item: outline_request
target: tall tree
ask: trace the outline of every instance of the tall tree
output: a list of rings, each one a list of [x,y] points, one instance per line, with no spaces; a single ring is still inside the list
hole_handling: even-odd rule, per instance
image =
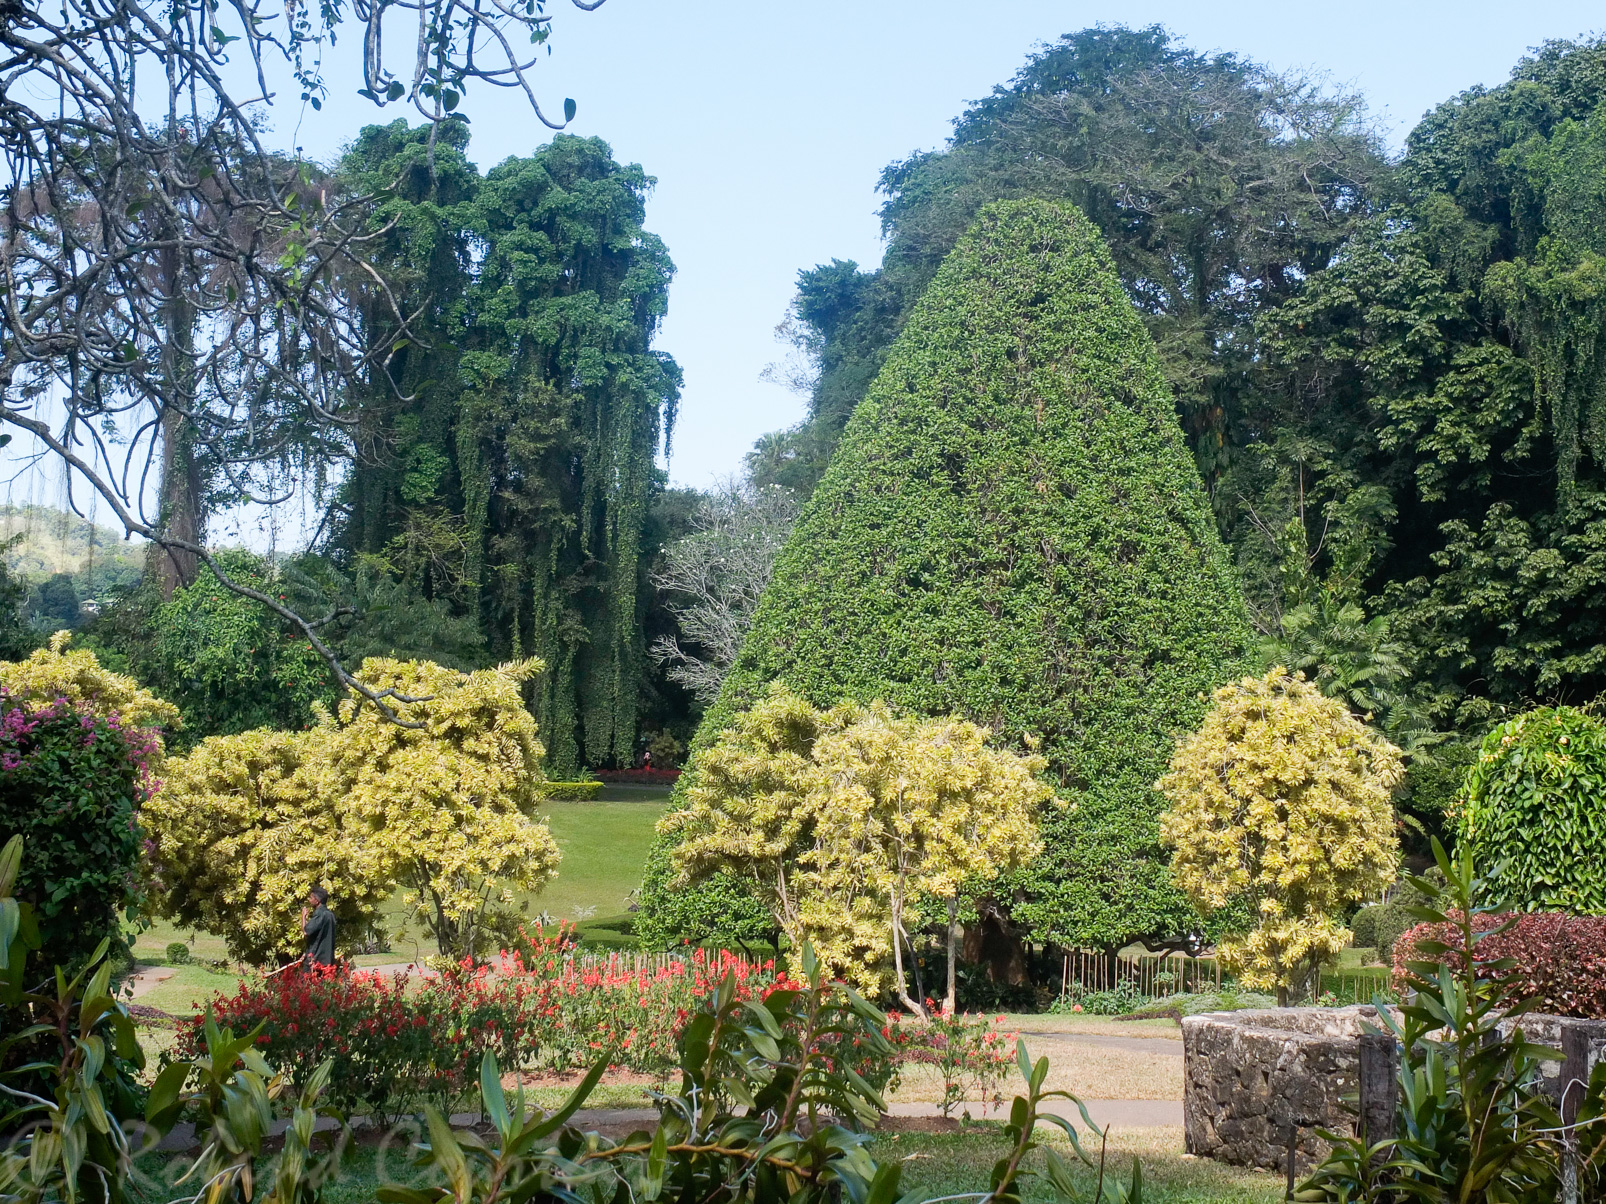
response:
[[[1233,484],[1247,520],[1232,534],[1244,563],[1266,566],[1269,579],[1291,548],[1318,579],[1346,583],[1350,594],[1387,619],[1411,674],[1441,713],[1473,731],[1532,697],[1591,697],[1606,687],[1606,634],[1597,600],[1605,583],[1598,550],[1606,539],[1606,306],[1596,282],[1606,261],[1606,111],[1606,43],[1553,43],[1517,65],[1509,84],[1462,94],[1432,111],[1410,135],[1400,173],[1407,194],[1387,216],[1361,224],[1337,258],[1262,322],[1264,419],[1259,437],[1278,452],[1245,469]],[[1271,594],[1273,582],[1250,580],[1251,593]]]
[[[1068,208],[1030,200],[990,205],[947,259],[907,323],[782,553],[741,652],[700,729],[681,797],[697,786],[700,752],[778,680],[816,706],[883,700],[911,715],[958,715],[995,730],[1004,746],[1040,747],[1049,781],[1072,807],[1043,809],[1043,856],[995,892],[990,909],[1014,929],[1052,942],[1117,949],[1136,937],[1172,939],[1192,930],[1194,914],[1171,884],[1157,826],[1162,801],[1155,788],[1177,733],[1197,724],[1209,691],[1240,672],[1251,640],[1247,616],[1154,351],[1093,224]],[[646,930],[669,937],[661,916],[696,918],[652,862],[643,895]]]
[[[148,537],[168,553],[168,584],[185,583],[194,563],[207,565],[220,586],[249,597],[297,627],[344,687],[372,696],[323,641],[315,619],[228,575],[206,544],[194,457],[205,457],[228,504],[276,505],[297,494],[286,474],[315,471],[327,452],[348,451],[347,384],[376,368],[340,277],[367,274],[377,295],[387,290],[363,262],[370,236],[355,226],[367,208],[350,198],[334,203],[317,170],[296,155],[273,155],[262,139],[267,104],[287,93],[318,110],[328,90],[320,66],[347,13],[343,5],[289,5],[276,14],[191,0],[69,0],[53,8],[11,4],[0,9],[0,144],[7,171],[0,193],[0,423],[28,433],[72,481],[88,485],[129,533]],[[552,22],[544,0],[518,5],[372,0],[353,8],[363,25],[361,94],[377,106],[404,102],[433,124],[443,121],[477,80],[520,90],[543,122],[529,75]],[[384,55],[385,29],[413,25],[402,79]],[[247,80],[248,100],[230,92],[235,79]],[[584,10],[602,0],[574,0]]]
[[[1013,80],[958,117],[949,147],[892,164],[881,174],[882,224],[888,243],[881,269],[867,273],[842,260],[801,273],[790,331],[819,368],[805,425],[758,448],[752,461],[759,478],[809,488],[823,469],[838,436],[938,266],[982,206],[997,199],[1036,196],[1073,202],[1103,234],[1127,292],[1144,316],[1200,464],[1211,478],[1226,457],[1226,425],[1246,403],[1255,356],[1254,315],[1295,291],[1301,278],[1328,263],[1388,170],[1356,96],[1324,90],[1302,77],[1278,75],[1232,54],[1201,55],[1176,44],[1159,26],[1138,30],[1116,27],[1070,33],[1032,57]]]
[[[445,128],[436,137],[434,171],[425,153],[428,133],[396,125],[364,132],[346,166],[360,186],[365,177],[395,175],[407,183],[374,217],[393,230],[391,252],[424,338],[402,339],[383,309],[371,320],[370,339],[395,341],[386,376],[402,381],[403,402],[388,401],[383,381],[375,382],[361,428],[365,451],[350,479],[342,545],[480,620],[494,658],[537,656],[547,665],[533,703],[555,772],[632,760],[645,660],[643,621],[649,590],[641,560],[650,500],[661,487],[653,457],[672,429],[680,377],[674,362],[651,347],[673,269],[662,243],[642,227],[650,176],[614,162],[605,142],[562,136],[527,159],[510,159],[480,178],[463,156],[464,131]]]

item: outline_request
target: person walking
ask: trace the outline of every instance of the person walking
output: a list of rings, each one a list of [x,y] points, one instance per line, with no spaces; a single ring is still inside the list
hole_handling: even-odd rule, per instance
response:
[[[305,945],[302,961],[308,968],[318,966],[333,967],[335,963],[334,951],[337,921],[327,906],[329,892],[321,885],[315,885],[309,892],[307,903],[302,910],[302,923]]]

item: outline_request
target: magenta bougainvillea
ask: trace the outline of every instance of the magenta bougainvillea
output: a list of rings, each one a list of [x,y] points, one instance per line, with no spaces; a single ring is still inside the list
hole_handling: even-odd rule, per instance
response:
[[[0,686],[0,832],[22,834],[26,851],[16,893],[32,904],[41,929],[40,963],[69,965],[89,954],[103,937],[117,938],[119,918],[137,907],[139,893],[137,868],[142,842],[137,810],[160,785],[150,770],[158,749],[155,731],[125,724],[117,714],[95,714],[61,697],[43,701],[17,699]]]

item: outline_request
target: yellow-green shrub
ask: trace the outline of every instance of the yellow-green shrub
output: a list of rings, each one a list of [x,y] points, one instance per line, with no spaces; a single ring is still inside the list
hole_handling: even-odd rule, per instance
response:
[[[167,786],[146,808],[160,911],[223,936],[234,956],[257,964],[299,951],[299,910],[311,884],[328,885],[344,939],[362,936],[376,923],[380,901],[400,886],[406,904],[433,934],[443,954],[461,956],[483,945],[488,914],[512,901],[514,891],[538,890],[552,875],[560,856],[546,826],[530,818],[540,783],[541,744],[517,685],[537,667],[532,661],[464,675],[432,663],[370,659],[359,674],[368,685],[419,701],[389,700],[403,723],[390,722],[367,700],[349,698],[322,724],[301,734],[261,730],[206,740],[187,757],[169,761]]]
[[[757,705],[742,713],[705,755],[684,809],[667,815],[659,830],[677,840],[672,857],[680,881],[687,884],[727,870],[751,882],[796,950],[810,940],[825,966],[870,989],[905,988],[887,975],[906,908],[921,895],[956,901],[967,881],[984,879],[1024,863],[1040,851],[1034,813],[1052,794],[1035,776],[1043,761],[987,747],[988,732],[960,718],[922,719],[898,716],[884,704],[846,704],[821,712],[777,683]]]
[[[160,730],[179,726],[179,709],[141,686],[133,677],[113,672],[101,665],[93,651],[69,648],[72,633],[64,630],[54,634],[47,645],[19,662],[0,662],[0,682],[15,702],[47,703],[63,697],[77,710],[108,717],[115,714],[123,727],[151,729],[157,740],[156,758],[148,764],[154,770],[161,754]]]
[[[1176,850],[1171,867],[1179,887],[1206,913],[1246,898],[1257,920],[1253,928],[1218,942],[1222,964],[1250,989],[1278,989],[1280,999],[1297,990],[1319,964],[1333,960],[1352,935],[1337,918],[1352,904],[1376,897],[1395,878],[1398,852],[1390,794],[1404,777],[1399,750],[1315,686],[1280,667],[1217,690],[1199,731],[1180,742],[1159,787],[1172,805],[1160,820],[1162,839]]]

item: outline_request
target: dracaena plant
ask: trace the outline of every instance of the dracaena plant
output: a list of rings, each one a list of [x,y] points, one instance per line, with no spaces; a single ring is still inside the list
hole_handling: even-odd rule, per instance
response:
[[[331,1059],[319,1064],[293,1102],[281,1150],[262,1165],[264,1142],[280,1112],[279,1101],[292,1093],[290,1075],[272,1069],[254,1046],[261,1027],[240,1036],[206,1018],[201,1049],[194,1059],[170,1063],[157,1075],[146,1102],[145,1118],[150,1134],[166,1134],[181,1115],[194,1116],[200,1151],[176,1182],[188,1185],[194,1204],[219,1204],[237,1199],[272,1204],[315,1204],[323,1185],[338,1168],[345,1145],[345,1119],[319,1103],[334,1065]],[[313,1151],[312,1135],[319,1116],[331,1117],[339,1123],[339,1137],[320,1154]],[[256,1189],[259,1178],[266,1188],[259,1195]]]
[[[258,1029],[239,1037],[207,1020],[202,1051],[193,1059],[164,1066],[142,1103],[134,1076],[146,1066],[127,1007],[113,995],[107,940],[103,940],[83,970],[70,978],[58,967],[49,981],[30,987],[23,977],[27,954],[40,948],[38,927],[29,905],[12,894],[24,854],[22,837],[13,837],[0,852],[0,1023],[0,1132],[12,1136],[0,1159],[0,1204],[119,1204],[127,1197],[135,1157],[154,1147],[182,1115],[194,1116],[202,1150],[180,1180],[193,1183],[196,1204],[238,1199],[270,1204],[313,1204],[338,1161],[344,1142],[315,1157],[310,1143],[322,1093],[331,1065],[320,1065],[294,1102],[281,1151],[264,1161],[264,1142],[279,1111],[275,1103],[291,1089],[289,1077],[273,1071],[254,1049]]]
[[[84,967],[70,978],[59,966],[46,982],[30,985],[25,977],[28,954],[40,948],[39,928],[30,904],[13,895],[22,862],[23,838],[14,836],[0,852],[0,1022],[7,1032],[0,1039],[0,1132],[21,1134],[0,1156],[0,1199],[29,1202],[53,1196],[67,1202],[119,1200],[133,1157],[123,1122],[137,1116],[137,1095],[132,1074],[145,1065],[128,1013],[112,994],[108,940],[102,940]]]
[[[1323,1133],[1335,1148],[1295,1195],[1301,1201],[1455,1201],[1459,1204],[1507,1204],[1557,1200],[1567,1139],[1578,1137],[1580,1182],[1598,1184],[1603,1155],[1601,1102],[1606,1089],[1606,1066],[1594,1073],[1573,1126],[1566,1126],[1540,1084],[1541,1063],[1560,1054],[1529,1040],[1518,1020],[1537,1007],[1537,999],[1525,996],[1513,960],[1489,956],[1484,943],[1511,925],[1486,919],[1501,910],[1464,845],[1451,857],[1436,839],[1432,850],[1445,879],[1442,885],[1422,876],[1410,880],[1426,901],[1410,909],[1419,920],[1446,927],[1452,940],[1417,940],[1416,959],[1407,962],[1408,1001],[1393,1012],[1380,997],[1376,1002],[1382,1032],[1392,1034],[1401,1050],[1394,1137],[1369,1143],[1364,1136]]]

